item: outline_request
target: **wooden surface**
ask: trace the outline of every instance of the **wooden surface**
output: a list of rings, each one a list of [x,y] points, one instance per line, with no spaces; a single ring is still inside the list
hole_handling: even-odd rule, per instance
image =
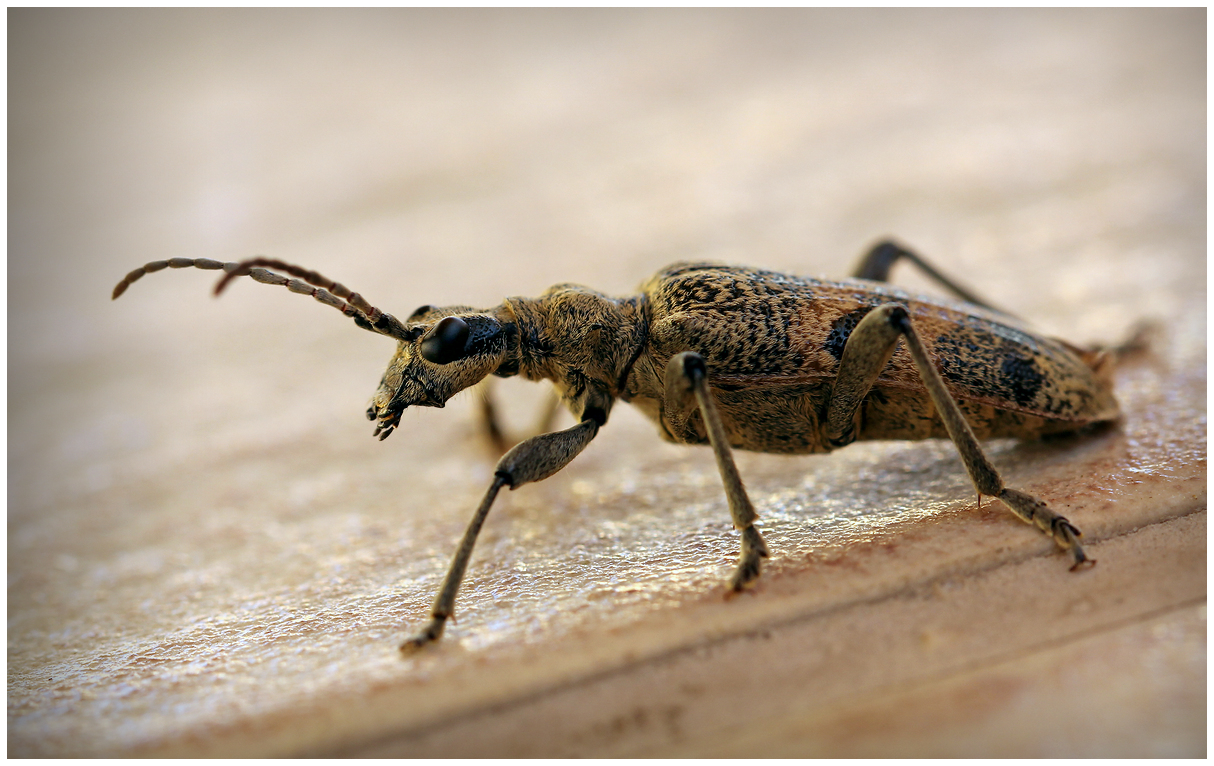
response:
[[[1206,293],[1205,10],[1159,11],[416,12],[10,10],[9,293],[8,755],[261,755],[1204,756],[1206,736]],[[722,598],[737,544],[710,452],[664,444],[638,413],[619,406],[596,442],[561,475],[505,495],[488,520],[444,644],[406,661],[395,645],[422,624],[456,541],[493,471],[466,394],[442,410],[409,411],[393,437],[379,444],[362,414],[392,346],[306,298],[246,281],[215,302],[208,272],[155,273],[111,304],[110,288],[129,269],[157,258],[274,256],[321,270],[399,316],[424,303],[488,306],[568,280],[623,295],[667,262],[701,257],[799,273],[844,276],[872,240],[891,234],[1043,331],[1079,343],[1117,342],[1143,317],[1159,323],[1151,353],[1117,373],[1124,423],[1101,433],[1040,443],[992,442],[989,453],[1012,485],[1041,496],[1083,528],[1098,567],[1075,575],[1049,542],[988,501],[980,511],[949,443],[870,443],[817,458],[739,457],[773,555],[753,594]],[[520,434],[543,404],[540,388],[508,380],[495,394]],[[894,281],[918,291],[930,285],[902,267]]]

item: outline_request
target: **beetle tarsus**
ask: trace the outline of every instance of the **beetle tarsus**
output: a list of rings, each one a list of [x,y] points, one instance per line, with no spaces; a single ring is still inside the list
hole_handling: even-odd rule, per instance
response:
[[[730,581],[730,588],[732,592],[740,592],[760,576],[762,558],[769,557],[769,552],[759,530],[753,525],[742,530],[741,552],[738,565]]]
[[[411,654],[430,644],[438,641],[443,634],[447,617],[435,615],[425,631],[403,642],[398,649],[404,654]]]

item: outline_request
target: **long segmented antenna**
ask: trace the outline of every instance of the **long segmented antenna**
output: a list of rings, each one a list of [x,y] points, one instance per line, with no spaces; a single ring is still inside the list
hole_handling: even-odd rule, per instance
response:
[[[173,258],[148,263],[126,275],[113,289],[112,299],[117,299],[133,283],[147,274],[169,268],[197,268],[207,270],[222,270],[227,273],[216,285],[214,292],[218,296],[231,280],[239,276],[248,276],[260,283],[286,286],[291,292],[309,295],[322,304],[333,307],[355,320],[356,324],[366,329],[400,339],[406,339],[411,333],[393,317],[368,303],[361,295],[316,272],[278,260],[266,258],[255,258],[240,262],[222,262],[210,259]],[[292,279],[264,268],[266,266],[278,269],[298,278]]]

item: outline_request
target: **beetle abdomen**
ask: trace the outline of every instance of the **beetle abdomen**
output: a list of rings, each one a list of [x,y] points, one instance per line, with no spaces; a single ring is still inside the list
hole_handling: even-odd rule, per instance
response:
[[[641,287],[648,299],[652,368],[660,370],[671,356],[685,350],[700,353],[708,366],[711,384],[721,392],[723,420],[745,421],[728,412],[744,390],[756,397],[797,385],[817,389],[834,378],[852,329],[874,307],[891,302],[905,305],[928,352],[980,438],[991,436],[1033,436],[1115,418],[1118,410],[1108,382],[1095,374],[1089,364],[1065,344],[1036,336],[1017,326],[1013,320],[958,301],[914,296],[883,283],[862,280],[835,282],[787,275],[756,269],[706,264],[677,264],[657,274]],[[906,348],[901,343],[864,403],[865,413],[858,439],[946,437]],[[739,447],[774,452],[758,430]]]

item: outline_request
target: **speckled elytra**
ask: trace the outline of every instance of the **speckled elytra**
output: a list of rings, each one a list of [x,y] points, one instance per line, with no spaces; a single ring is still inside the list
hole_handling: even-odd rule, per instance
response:
[[[1036,498],[1005,486],[977,440],[994,437],[1032,438],[1118,418],[1111,382],[1113,354],[1036,336],[945,278],[915,254],[889,241],[870,249],[850,281],[826,281],[743,267],[688,262],[668,267],[644,283],[636,296],[613,298],[571,283],[554,286],[537,299],[507,298],[495,309],[423,306],[401,321],[369,304],[361,296],[315,272],[273,259],[256,258],[239,263],[180,258],[149,263],[127,275],[113,290],[114,299],[148,272],[185,267],[227,271],[214,292],[241,274],[311,296],[353,318],[358,327],[394,338],[399,344],[366,413],[381,440],[392,433],[408,406],[443,407],[452,396],[492,375],[550,381],[579,424],[524,440],[505,453],[456,553],[434,605],[430,625],[400,647],[411,651],[441,638],[480,528],[500,489],[542,480],[561,470],[593,440],[617,400],[632,403],[656,423],[663,438],[682,444],[710,444],[717,460],[734,525],[741,533],[741,554],[729,587],[736,592],[757,578],[768,548],[755,524],[757,517],[733,461],[731,449],[794,454],[828,452],[858,440],[951,438],[980,496],[996,497],[1023,521],[1037,526],[1073,557],[1073,570],[1092,564],[1079,542],[1080,530]],[[908,259],[965,302],[914,297],[884,284],[894,262]],[[487,408],[489,433],[501,434]]]

